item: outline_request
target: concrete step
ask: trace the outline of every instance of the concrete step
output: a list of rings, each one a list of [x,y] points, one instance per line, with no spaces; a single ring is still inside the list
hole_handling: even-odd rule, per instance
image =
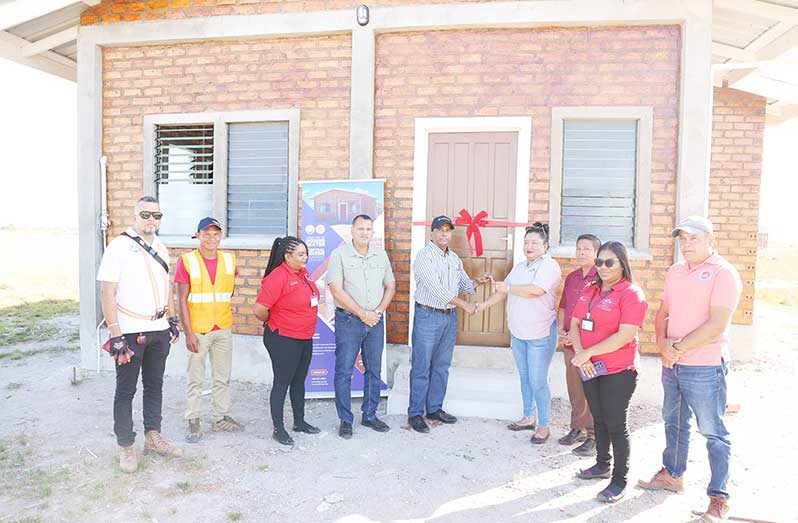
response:
[[[496,419],[516,420],[523,415],[519,379],[511,353],[508,349],[476,347],[456,347],[449,375],[448,387],[443,409],[455,415]],[[662,393],[659,358],[642,357],[638,386],[632,400],[632,404],[662,405]],[[406,414],[409,398],[409,386],[410,364],[406,360],[397,366],[392,379],[392,387],[388,394],[387,413],[391,415]],[[552,397],[568,400],[565,379],[563,353],[556,352],[549,371],[549,380]]]

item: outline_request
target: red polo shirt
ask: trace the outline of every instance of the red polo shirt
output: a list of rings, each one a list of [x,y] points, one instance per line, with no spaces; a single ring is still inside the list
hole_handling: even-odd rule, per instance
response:
[[[564,323],[561,327],[567,332],[570,328],[573,311],[580,296],[585,287],[593,283],[597,280],[597,271],[595,266],[592,266],[586,275],[583,276],[583,272],[581,266],[569,273],[565,280],[561,298],[559,304],[559,308],[564,310]]]
[[[318,307],[311,304],[312,300],[318,304],[319,292],[305,267],[295,272],[284,262],[263,279],[261,289],[256,302],[270,309],[268,325],[273,332],[279,330],[280,335],[292,338],[306,340],[312,338],[315,331]]]
[[[614,285],[608,294],[602,292],[599,284],[592,284],[584,288],[573,311],[573,317],[580,321],[586,317],[592,297],[592,305],[590,316],[594,323],[592,332],[580,328],[579,334],[584,348],[588,349],[618,332],[620,324],[629,324],[641,327],[648,307],[643,291],[636,285],[624,279]],[[603,361],[607,369],[607,374],[613,374],[629,369],[636,369],[639,363],[638,339],[636,335],[630,342],[612,352],[592,357],[591,362]]]

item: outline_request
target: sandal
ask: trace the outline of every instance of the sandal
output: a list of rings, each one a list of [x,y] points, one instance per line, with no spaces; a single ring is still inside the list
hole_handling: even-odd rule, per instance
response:
[[[507,425],[507,429],[511,431],[535,430],[538,428],[535,422],[528,424],[519,424],[518,422],[514,422]]]

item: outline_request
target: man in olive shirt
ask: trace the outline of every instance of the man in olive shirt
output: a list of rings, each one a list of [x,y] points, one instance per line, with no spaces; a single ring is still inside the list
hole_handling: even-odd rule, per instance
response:
[[[351,384],[354,363],[358,354],[362,353],[362,361],[365,368],[361,424],[379,432],[385,432],[390,429],[388,425],[376,417],[380,396],[382,351],[384,347],[384,325],[383,314],[395,294],[395,280],[386,251],[369,245],[374,234],[372,217],[360,215],[354,218],[352,225],[352,242],[343,244],[331,254],[326,279],[336,303],[335,319],[336,363],[334,380],[336,407],[340,421],[339,436],[347,440],[352,437]]]

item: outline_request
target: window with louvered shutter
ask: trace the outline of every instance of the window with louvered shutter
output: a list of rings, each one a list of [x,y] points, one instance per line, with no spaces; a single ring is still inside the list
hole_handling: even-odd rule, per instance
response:
[[[288,232],[289,144],[288,122],[259,122],[255,123],[232,123],[228,124],[227,187],[227,232],[229,237],[240,236],[284,235]]]
[[[158,200],[165,216],[158,234],[165,235],[182,235],[193,234],[200,219],[213,215],[214,149],[214,124],[191,124],[187,125],[155,125],[154,177]]]
[[[638,122],[634,120],[564,120],[563,125],[563,148],[560,243],[573,245],[580,234],[589,233],[596,234],[602,241],[619,240],[628,247],[634,247],[636,205]]]

